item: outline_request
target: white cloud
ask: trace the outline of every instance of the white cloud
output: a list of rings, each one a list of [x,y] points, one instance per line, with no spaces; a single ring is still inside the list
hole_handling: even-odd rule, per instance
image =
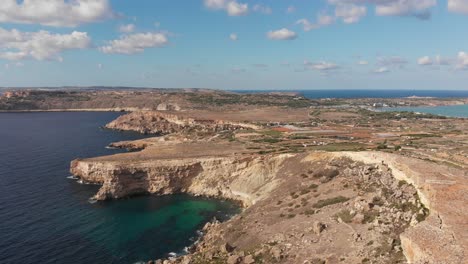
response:
[[[368,65],[369,63],[370,62],[363,60],[361,60],[356,63],[359,65]]]
[[[135,25],[133,24],[125,24],[127,25],[122,25],[119,27],[119,31],[123,33],[130,33],[134,31],[135,29]]]
[[[226,6],[227,1],[225,0],[204,0],[204,2],[205,6],[211,9],[224,9]]]
[[[267,33],[267,37],[272,40],[293,40],[297,38],[297,34],[289,29],[283,28],[275,31],[270,31]]]
[[[440,65],[444,65],[444,66],[453,64],[453,60],[449,58],[445,58],[440,56],[441,55],[437,55],[436,57],[435,55],[435,64]]]
[[[237,41],[238,39],[238,35],[234,33],[231,33],[229,37],[232,41]]]
[[[364,6],[360,6],[352,4],[341,4],[336,7],[335,12],[335,16],[342,19],[344,23],[345,23],[349,24],[358,22],[361,18],[367,14],[367,8]]]
[[[59,27],[75,27],[81,24],[89,23],[99,21],[114,16],[108,0],[75,0],[71,1],[59,0],[24,0],[19,2],[16,0],[1,0],[0,11],[0,22],[13,23],[36,24]]]
[[[290,6],[286,9],[286,13],[290,14],[295,12],[296,11],[296,7],[294,6]]]
[[[468,68],[468,53],[464,52],[459,52],[457,57],[457,61],[455,67],[456,70],[467,70]]]
[[[424,66],[432,65],[433,63],[432,59],[428,56],[425,56],[418,59],[418,64]]]
[[[80,32],[74,31],[70,34],[54,34],[47,31],[29,32],[22,32],[15,29],[7,30],[0,28],[0,58],[10,60],[19,60],[31,58],[38,60],[62,60],[60,53],[66,50],[77,49],[83,49],[88,48],[91,44],[91,39],[86,32]]]
[[[464,14],[467,14],[468,16],[468,1],[464,0],[448,0],[448,10],[452,12]]]
[[[313,63],[306,60],[305,62],[304,60],[304,66],[307,68],[316,70],[321,71],[328,71],[335,70],[340,68],[337,64],[329,62],[323,61],[321,61]]]
[[[317,22],[315,23],[313,23],[306,19],[301,19],[296,22],[296,24],[299,24],[303,26],[304,31],[308,31],[320,28],[331,24],[334,23],[335,19],[334,17],[327,15],[323,14],[319,14],[317,17]]]
[[[333,5],[352,4],[370,4],[375,5],[375,13],[380,16],[414,16],[423,19],[427,19],[431,17],[430,9],[437,5],[437,0],[328,0],[329,3]]]
[[[248,12],[248,4],[242,3],[240,3],[234,0],[204,0],[204,6],[208,8],[214,10],[225,10],[228,14],[230,16],[239,16],[246,15]]]
[[[306,19],[300,19],[295,23],[303,26],[304,31],[308,31],[316,29],[333,24],[337,19],[341,19],[344,23],[349,24],[358,22],[361,18],[367,14],[367,6],[361,6],[350,3],[345,3],[346,0],[328,0],[331,1],[337,1],[335,2],[329,2],[335,5],[335,15],[328,15],[322,12],[317,15],[317,22],[313,23]],[[338,1],[344,1],[342,2]]]
[[[272,9],[268,6],[266,6],[261,4],[257,4],[253,6],[253,11],[265,14],[272,14]]]
[[[246,15],[248,12],[248,4],[242,4],[235,1],[230,1],[227,6],[227,11],[229,16],[239,16]]]
[[[402,68],[407,64],[408,64],[408,61],[406,59],[396,56],[392,56],[394,57],[381,57],[377,58],[377,61],[378,65],[385,67]]]
[[[375,73],[380,74],[390,72],[390,70],[386,67],[381,67],[376,69],[372,72]]]
[[[436,0],[393,0],[376,6],[376,14],[383,16],[393,16],[410,15],[414,15],[421,18],[426,18],[430,17],[429,9],[437,4]]]
[[[138,34],[125,35],[118,39],[110,41],[107,46],[103,46],[98,49],[103,53],[107,53],[128,54],[126,55],[133,54],[143,52],[147,48],[163,47],[169,43],[169,41],[166,35],[162,33],[136,33]]]

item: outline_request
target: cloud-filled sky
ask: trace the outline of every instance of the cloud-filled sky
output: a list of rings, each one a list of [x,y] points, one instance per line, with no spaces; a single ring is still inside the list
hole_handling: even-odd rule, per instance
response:
[[[468,89],[468,0],[200,0],[21,0],[2,0],[0,4],[0,86],[89,86],[93,85],[153,87],[194,87],[231,89]]]

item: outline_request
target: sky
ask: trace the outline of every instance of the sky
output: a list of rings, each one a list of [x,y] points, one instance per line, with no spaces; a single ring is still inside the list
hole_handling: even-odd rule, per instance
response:
[[[0,0],[0,87],[77,86],[120,86],[173,88],[266,89],[297,90],[302,89],[409,89],[468,90],[468,0],[136,0]]]

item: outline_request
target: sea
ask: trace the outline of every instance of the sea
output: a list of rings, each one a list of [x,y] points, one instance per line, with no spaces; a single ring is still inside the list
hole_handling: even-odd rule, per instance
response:
[[[276,92],[295,92],[307,98],[312,99],[337,98],[347,99],[362,98],[401,98],[414,96],[419,97],[448,98],[468,98],[468,90],[234,90],[234,92],[243,93],[253,93]],[[379,109],[379,111],[405,111],[427,113],[450,117],[459,117],[464,118],[468,117],[468,105],[450,105],[448,106],[422,107],[406,107],[384,108]]]
[[[468,118],[468,104],[462,105],[453,105],[443,106],[421,107],[394,107],[380,108],[379,111],[401,111],[421,113],[426,113],[443,116],[450,117]]]
[[[235,204],[225,201],[192,197],[187,195],[174,195],[161,197],[151,196],[140,196],[127,199],[93,203],[87,200],[98,191],[99,186],[81,184],[70,178],[69,165],[72,159],[112,154],[123,151],[106,149],[107,144],[117,141],[138,139],[144,136],[134,133],[113,131],[101,128],[105,124],[118,117],[121,113],[60,112],[56,113],[0,113],[0,264],[16,263],[65,263],[69,264],[94,263],[135,263],[167,256],[172,253],[182,254],[185,247],[191,245],[196,239],[202,226],[215,217],[220,220],[225,220],[238,212],[239,208]]]
[[[319,89],[317,90],[233,90],[234,92],[243,93],[253,93],[276,92],[296,92],[307,98],[312,99],[335,98],[398,98],[414,96],[423,97],[449,98],[464,97],[468,97],[468,90],[410,90],[412,89],[404,90],[367,90],[341,89],[331,90]]]

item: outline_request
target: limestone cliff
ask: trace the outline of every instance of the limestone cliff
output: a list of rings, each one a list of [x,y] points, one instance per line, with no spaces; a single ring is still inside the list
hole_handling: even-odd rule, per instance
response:
[[[121,116],[105,126],[110,129],[129,131],[134,131],[146,134],[168,134],[182,132],[215,132],[248,129],[257,129],[257,126],[250,124],[231,122],[220,120],[196,119],[173,114],[154,111],[137,111]]]
[[[466,233],[467,213],[461,209],[466,201],[466,184],[462,172],[413,159],[404,158],[398,155],[373,152],[356,152],[259,155],[246,153],[242,154],[242,150],[227,150],[221,155],[203,155],[195,153],[184,153],[183,157],[170,157],[168,150],[179,154],[185,148],[175,148],[175,143],[159,143],[157,154],[154,149],[146,149],[140,153],[130,153],[98,158],[72,161],[71,172],[85,181],[103,184],[94,199],[101,200],[147,193],[160,195],[176,193],[184,193],[237,200],[249,208],[239,216],[217,227],[216,233],[210,232],[205,241],[198,246],[190,257],[208,259],[214,257],[245,259],[243,249],[262,244],[252,256],[273,256],[282,263],[301,263],[312,255],[333,263],[341,259],[346,259],[347,263],[357,263],[372,258],[377,263],[387,263],[393,258],[402,259],[401,251],[409,263],[464,263],[467,248]],[[221,253],[213,249],[228,241],[237,247],[235,252]],[[341,200],[346,201],[343,206],[335,205],[315,208],[321,203]],[[183,263],[184,257],[166,263]],[[428,215],[418,198],[431,210]],[[192,151],[201,145],[192,145],[185,146]],[[315,234],[308,231],[314,225],[318,226]],[[230,147],[221,145],[216,152]],[[272,247],[276,242],[280,245]],[[353,243],[345,242],[352,239]]]
[[[236,157],[217,157],[159,160],[153,160],[149,162],[138,162],[123,164],[116,162],[109,162],[78,160],[72,161],[71,171],[74,175],[87,182],[102,184],[101,188],[94,198],[100,200],[114,198],[120,198],[132,195],[145,193],[158,194],[186,193],[214,197],[219,197],[241,201],[245,206],[253,204],[267,194],[275,184],[275,178],[281,164],[289,155],[284,154],[272,157],[267,156],[261,157],[244,156]]]

